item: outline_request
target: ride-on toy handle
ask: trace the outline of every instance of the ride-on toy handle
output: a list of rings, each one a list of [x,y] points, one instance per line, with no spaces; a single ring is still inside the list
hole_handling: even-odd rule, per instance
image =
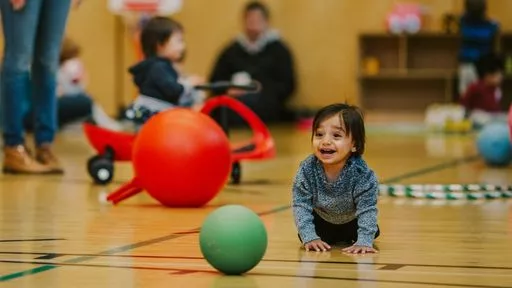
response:
[[[259,82],[255,81],[252,81],[248,84],[243,85],[230,81],[220,81],[216,82],[194,86],[195,89],[200,90],[206,90],[214,92],[214,94],[226,94],[229,89],[237,89],[245,91],[254,93],[259,91],[261,86]]]
[[[195,89],[200,90],[204,90],[211,91],[215,95],[221,95],[226,96],[229,89],[237,89],[249,92],[256,93],[261,90],[261,84],[257,81],[252,80],[245,84],[239,84],[235,82],[231,81],[220,81],[194,86]],[[228,115],[225,107],[220,107],[220,115],[219,124],[226,134],[229,136]]]

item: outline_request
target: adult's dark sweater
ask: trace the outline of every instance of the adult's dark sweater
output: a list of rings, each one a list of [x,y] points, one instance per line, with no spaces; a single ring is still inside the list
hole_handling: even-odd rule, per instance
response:
[[[129,68],[129,72],[131,73],[135,84],[138,88],[140,94],[146,96],[154,98],[168,102],[177,106],[181,95],[184,91],[184,86],[179,83],[178,82],[179,75],[169,60],[161,57],[149,57]]]
[[[291,97],[295,90],[296,84],[294,67],[292,55],[286,43],[281,40],[278,33],[272,29],[264,33],[254,44],[247,40],[245,36],[240,35],[233,41],[220,53],[210,77],[210,81],[230,81],[235,73],[242,72],[246,72],[250,75],[252,79],[260,82],[262,86],[262,90],[257,94],[251,94],[240,97],[239,100],[248,106],[265,121],[279,120],[285,106],[287,100]]]

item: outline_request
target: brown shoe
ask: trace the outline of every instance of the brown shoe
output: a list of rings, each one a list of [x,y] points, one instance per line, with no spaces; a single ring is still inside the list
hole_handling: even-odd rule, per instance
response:
[[[44,144],[36,148],[36,160],[40,163],[44,165],[49,167],[53,173],[57,173],[60,174],[64,172],[59,161],[55,155],[52,151],[51,146],[47,144]]]
[[[52,172],[50,168],[35,161],[23,145],[18,145],[16,146],[10,146],[4,148],[4,155],[3,172],[11,174],[47,174]]]

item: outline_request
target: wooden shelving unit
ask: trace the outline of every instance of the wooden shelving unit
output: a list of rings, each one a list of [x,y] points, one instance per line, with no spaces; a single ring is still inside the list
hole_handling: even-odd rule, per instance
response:
[[[359,36],[359,81],[362,104],[365,109],[391,111],[413,111],[424,112],[428,105],[434,103],[450,103],[456,99],[457,91],[457,83],[458,53],[460,42],[460,36],[438,33],[421,33],[414,35],[393,35],[385,33],[367,33]],[[512,97],[512,77],[507,76],[503,88],[504,96],[503,103],[504,107],[509,107]],[[512,33],[503,33],[501,41],[501,51],[512,55]],[[369,57],[377,58],[380,67],[377,74],[366,73],[364,61]]]

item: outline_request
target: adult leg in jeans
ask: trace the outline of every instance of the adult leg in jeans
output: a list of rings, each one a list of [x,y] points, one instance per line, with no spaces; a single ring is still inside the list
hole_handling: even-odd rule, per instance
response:
[[[59,162],[51,150],[57,128],[57,101],[56,90],[57,86],[56,79],[57,73],[59,66],[59,58],[63,37],[65,31],[71,0],[43,0],[35,41],[35,50],[32,71],[32,90],[35,124],[36,157],[38,161],[51,167],[52,171],[57,172],[63,172]]]
[[[4,36],[4,55],[2,63],[2,71],[1,84],[3,128],[4,152],[5,156],[3,166],[4,172],[19,173],[48,173],[50,169],[34,161],[24,147],[23,126],[24,99],[29,90],[29,84],[30,70],[39,16],[43,1],[28,1],[22,9],[18,10],[14,10],[9,0],[0,0],[0,6],[2,25]]]

